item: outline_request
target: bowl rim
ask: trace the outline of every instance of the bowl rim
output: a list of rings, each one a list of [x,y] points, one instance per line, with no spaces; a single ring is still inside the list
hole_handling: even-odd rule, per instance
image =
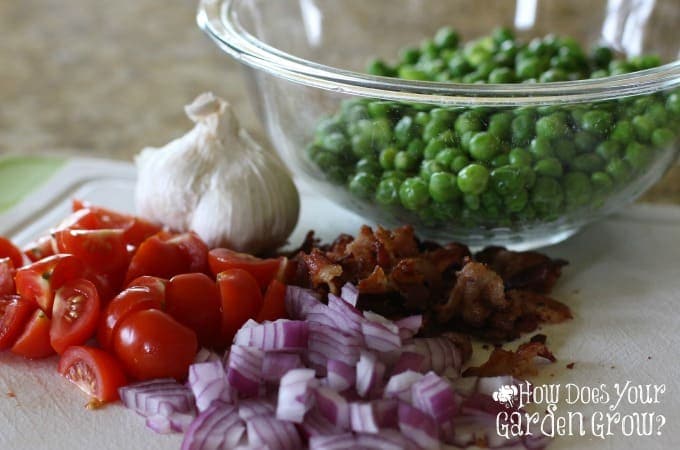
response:
[[[602,78],[562,82],[525,84],[475,84],[414,81],[365,74],[321,64],[290,54],[263,42],[248,32],[239,21],[234,6],[239,0],[200,0],[196,18],[198,26],[224,51],[242,63],[280,78],[299,84],[342,94],[413,103],[422,103],[452,106],[481,106],[514,107],[596,102],[654,93],[680,87],[680,59],[655,68]]]

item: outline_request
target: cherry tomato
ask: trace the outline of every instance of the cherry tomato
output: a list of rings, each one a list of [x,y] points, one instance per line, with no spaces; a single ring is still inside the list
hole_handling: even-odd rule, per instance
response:
[[[151,276],[141,276],[131,281],[126,287],[147,287],[151,289],[164,303],[166,294],[168,280],[162,278]]]
[[[89,229],[109,229],[118,228],[124,230],[124,239],[126,243],[134,246],[138,246],[147,238],[159,232],[161,227],[138,217],[124,214],[100,207],[75,199],[72,202],[73,211],[87,210],[95,219],[95,223],[94,227]]]
[[[47,235],[39,238],[29,244],[23,248],[23,252],[28,258],[32,262],[36,262],[44,258],[55,255],[54,249],[52,244],[52,240],[51,236]]]
[[[208,247],[193,233],[185,233],[177,236],[166,232],[160,232],[144,241],[139,247],[131,260],[126,277],[126,285],[133,279],[143,275],[150,275],[165,278],[170,278],[175,275],[194,272],[204,272],[207,268],[207,261]]]
[[[20,249],[15,246],[11,241],[5,238],[0,236],[0,258],[9,257],[12,261],[14,267],[19,267],[23,266],[23,255]]]
[[[120,363],[113,356],[102,350],[84,346],[72,346],[65,351],[59,360],[58,372],[68,380],[76,385],[87,395],[101,402],[115,401],[119,398],[118,389],[127,384],[127,379]]]
[[[43,310],[47,315],[51,317],[55,291],[67,282],[83,276],[84,270],[83,263],[73,255],[63,254],[57,254],[16,270],[15,280],[17,293],[23,298],[33,302]]]
[[[221,306],[220,293],[215,282],[209,277],[202,273],[179,274],[170,280],[167,287],[166,312],[182,324],[196,332],[199,344],[209,347],[216,345],[220,333],[221,323]]]
[[[153,309],[148,309],[131,313],[122,320],[114,336],[114,351],[127,373],[135,379],[142,380],[157,378],[171,377],[181,381],[186,379],[189,367],[192,363],[198,348],[196,334],[190,329],[181,324],[164,312]]]
[[[0,258],[0,295],[9,295],[15,293],[14,275],[15,273],[14,266],[10,258]]]
[[[251,274],[257,281],[262,291],[266,290],[271,280],[276,277],[280,269],[284,265],[285,257],[278,258],[262,259],[248,254],[240,253],[224,248],[210,250],[208,259],[211,271],[215,276],[223,271],[236,268],[245,270]]]
[[[83,344],[93,335],[97,327],[100,311],[100,299],[95,285],[88,280],[80,278],[67,283],[57,290],[54,301],[50,337],[51,345],[57,353],[61,354],[70,346]]]
[[[56,353],[50,344],[50,333],[51,320],[42,310],[36,309],[30,318],[23,332],[18,338],[10,350],[16,354],[33,359],[45,358]]]
[[[222,310],[222,318],[221,331],[223,344],[228,345],[231,343],[236,332],[248,319],[255,319],[262,307],[263,303],[262,295],[258,284],[255,278],[245,270],[236,268],[222,272],[217,275],[217,283],[220,291]]]
[[[0,351],[11,347],[22,332],[31,315],[36,308],[34,304],[23,299],[17,295],[5,295],[0,297]]]
[[[101,227],[96,215],[87,209],[82,209],[72,213],[61,221],[53,230],[54,231],[77,229],[84,230],[95,230]]]
[[[128,260],[127,248],[124,238],[122,229],[85,230],[70,229],[65,229],[54,232],[58,252],[72,254],[82,260],[88,267],[94,271],[106,273],[122,272],[126,267]]]
[[[134,312],[147,309],[163,309],[163,305],[165,300],[165,292],[146,286],[134,286],[126,289],[113,299],[107,306],[102,315],[97,332],[97,339],[101,347],[108,349],[112,348],[113,344],[113,337],[116,330],[122,319]]]
[[[257,322],[272,321],[288,317],[285,304],[286,286],[282,283],[275,279],[271,281],[271,282],[264,296],[263,304],[256,318]]]

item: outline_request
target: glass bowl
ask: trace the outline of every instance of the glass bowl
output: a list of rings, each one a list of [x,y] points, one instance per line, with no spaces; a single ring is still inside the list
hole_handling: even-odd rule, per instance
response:
[[[680,3],[676,0],[621,2],[598,0],[522,0],[503,2],[485,0],[201,0],[197,18],[199,25],[223,51],[245,64],[252,101],[276,150],[294,174],[307,180],[320,194],[376,223],[391,227],[411,223],[422,238],[439,241],[459,240],[473,246],[500,245],[522,250],[562,241],[588,223],[630,203],[661,177],[677,155],[680,130],[680,30]],[[415,47],[421,64],[433,43],[432,37],[443,26],[453,27],[465,42],[488,37],[497,26],[507,27],[523,41],[548,35],[569,36],[585,48],[604,44],[628,59],[653,53],[668,64],[624,74],[613,66],[599,78],[572,81],[505,84],[474,84],[451,80],[431,82],[365,74],[365,69],[376,57],[391,64],[398,62],[402,49]]]

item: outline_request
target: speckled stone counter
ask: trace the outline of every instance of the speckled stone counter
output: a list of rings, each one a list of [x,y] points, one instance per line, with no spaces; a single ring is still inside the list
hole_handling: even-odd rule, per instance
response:
[[[246,127],[261,135],[261,129],[249,104],[239,65],[220,52],[195,25],[196,1],[119,0],[111,2],[80,0],[0,0],[0,153],[36,153],[53,152],[128,159],[146,145],[161,145],[184,132],[190,125],[181,108],[200,92],[210,90],[230,100],[235,106]],[[676,165],[658,185],[644,197],[648,201],[680,204],[680,166]]]

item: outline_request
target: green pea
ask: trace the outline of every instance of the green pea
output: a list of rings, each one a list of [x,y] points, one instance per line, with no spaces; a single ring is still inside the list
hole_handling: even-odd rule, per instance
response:
[[[532,78],[538,78],[541,73],[541,69],[542,65],[539,58],[533,57],[529,57],[518,61],[516,70],[518,78],[526,80]]]
[[[463,153],[460,149],[448,148],[444,148],[436,155],[435,160],[442,165],[446,167],[450,166],[454,158],[463,154]]]
[[[470,164],[470,159],[465,155],[461,155],[454,157],[450,165],[451,172],[452,171],[456,173],[457,173]]]
[[[601,157],[596,154],[592,153],[584,153],[576,156],[571,162],[571,168],[575,170],[591,173],[602,169],[605,165],[605,161]]]
[[[609,63],[608,70],[612,76],[617,75],[625,74],[633,71],[635,69],[627,61],[614,60]]]
[[[473,68],[465,58],[463,55],[459,55],[457,54],[450,59],[448,63],[448,68],[452,76],[457,77],[461,77],[469,73]]]
[[[501,142],[496,136],[487,132],[481,132],[474,135],[469,142],[469,152],[472,157],[473,158],[479,161],[490,161],[494,156],[500,152],[501,148]]]
[[[432,175],[429,180],[429,191],[430,195],[435,202],[443,203],[455,200],[461,196],[461,193],[457,185],[457,178],[455,175],[445,172],[437,172]]]
[[[510,151],[509,156],[509,161],[511,165],[516,166],[527,166],[531,165],[532,161],[532,157],[530,152],[522,148],[515,148]]]
[[[545,215],[558,211],[564,200],[564,194],[559,182],[552,178],[546,177],[537,177],[535,184],[531,191],[531,203],[539,214]]]
[[[595,63],[596,67],[603,68],[608,67],[614,56],[613,52],[610,47],[602,46],[597,46],[592,50],[591,55],[591,60]]]
[[[564,190],[564,195],[567,205],[576,207],[586,205],[589,201],[592,194],[592,188],[589,176],[581,172],[570,172],[564,176],[563,182]]]
[[[631,122],[627,120],[620,120],[615,126],[611,134],[610,138],[622,144],[626,144],[635,138],[635,132],[633,126]]]
[[[322,141],[321,145],[326,149],[331,152],[337,154],[344,154],[349,146],[349,142],[346,136],[342,133],[338,132],[334,132],[325,136]]]
[[[432,160],[426,160],[422,162],[421,167],[419,172],[419,176],[425,180],[428,181],[432,175],[436,173],[445,171],[446,167],[442,165],[436,161]]]
[[[433,40],[435,45],[440,49],[450,48],[454,48],[458,46],[459,36],[453,28],[449,27],[443,27],[438,30],[435,35]]]
[[[423,155],[425,144],[422,140],[418,139],[414,139],[408,144],[407,151],[414,159],[419,160],[423,159]]]
[[[379,204],[387,206],[393,206],[400,203],[399,194],[399,189],[401,184],[400,180],[394,178],[382,179],[376,188],[375,199]]]
[[[580,125],[583,130],[592,133],[597,136],[604,136],[610,131],[613,125],[613,119],[612,114],[606,111],[598,110],[592,110],[585,113],[582,118]]]
[[[553,157],[549,157],[538,160],[534,166],[535,172],[539,175],[550,177],[560,177],[563,173],[563,169],[562,165],[558,159]]]
[[[531,115],[525,114],[527,115],[520,115],[514,118],[511,125],[512,142],[517,145],[525,145],[529,143],[533,137],[535,132],[535,120]]]
[[[440,139],[435,139],[429,141],[425,148],[423,152],[423,156],[425,160],[430,160],[435,158],[438,153],[446,147],[446,143]]]
[[[401,171],[393,170],[384,171],[381,178],[384,179],[395,179],[399,181],[399,182],[403,182],[405,179],[409,177],[407,173]]]
[[[420,48],[421,52],[421,56],[420,61],[424,60],[436,58],[439,52],[439,50],[433,40],[427,39],[422,41]]]
[[[419,177],[413,177],[405,180],[401,185],[399,191],[399,197],[402,204],[406,209],[414,211],[425,206],[429,201],[429,188],[427,183]]]
[[[498,27],[492,31],[491,35],[493,39],[496,44],[501,44],[507,41],[513,41],[515,38],[514,32],[510,29],[506,27]]]
[[[370,156],[374,155],[373,144],[373,139],[371,135],[366,133],[358,134],[352,136],[351,141],[351,145],[352,153],[358,158]]]
[[[414,121],[419,126],[423,127],[427,125],[431,119],[430,115],[427,112],[421,111],[415,114]]]
[[[545,116],[539,119],[536,123],[536,132],[538,137],[543,137],[549,139],[557,139],[565,137],[569,135],[571,131],[563,116],[560,114],[550,114],[552,115]]]
[[[317,135],[321,137],[328,135],[332,133],[343,133],[344,129],[344,124],[337,118],[333,117],[331,118],[327,118],[320,121],[316,129]]]
[[[509,165],[510,164],[510,160],[508,154],[504,153],[501,154],[496,156],[491,160],[491,167],[496,168]]]
[[[344,108],[340,116],[349,124],[360,122],[358,121],[369,119],[369,115],[368,110],[364,104],[353,102],[348,102],[343,104]]]
[[[415,64],[420,58],[421,54],[419,49],[415,48],[406,48],[401,51],[400,58],[403,64]]]
[[[630,166],[627,162],[620,158],[614,158],[608,162],[605,168],[606,173],[610,175],[615,181],[620,183],[627,181],[630,176],[632,171]]]
[[[466,111],[457,118],[455,122],[455,131],[461,136],[467,132],[471,132],[480,131],[483,129],[483,125],[482,121],[479,116],[479,114],[473,111]]]
[[[417,166],[418,162],[417,158],[412,155],[406,151],[400,151],[396,153],[394,160],[394,167],[398,170],[406,172],[413,170]]]
[[[470,164],[462,169],[458,174],[457,183],[459,188],[463,193],[468,194],[479,195],[486,189],[490,175],[487,168],[479,164]]]
[[[540,75],[539,80],[542,83],[558,82],[563,81],[569,81],[569,76],[564,70],[557,68],[547,70]]]
[[[399,67],[398,72],[398,77],[407,80],[422,81],[426,81],[430,79],[426,72],[417,68],[414,66],[407,65]]]
[[[553,143],[553,151],[558,160],[564,163],[569,163],[573,159],[576,154],[577,150],[575,144],[570,140],[559,140]]]
[[[504,197],[504,204],[507,210],[511,212],[518,212],[523,210],[526,206],[529,200],[529,196],[528,192],[524,189],[520,189]]]
[[[657,148],[661,149],[669,147],[675,141],[676,137],[675,133],[671,130],[667,128],[658,128],[652,133],[651,140],[652,144]]]
[[[470,194],[464,194],[463,197],[463,202],[468,209],[474,211],[476,211],[480,209],[481,205],[481,200],[479,196],[480,195]]]
[[[624,159],[630,164],[633,169],[641,169],[648,165],[653,158],[653,153],[651,149],[647,146],[641,144],[637,142],[632,142],[626,147]]]
[[[550,140],[544,137],[539,136],[531,141],[530,148],[531,153],[536,160],[554,156],[552,146]]]
[[[680,92],[674,92],[667,97],[666,104],[666,109],[670,112],[676,116],[680,116]]]
[[[513,193],[524,188],[524,181],[522,177],[522,172],[519,168],[512,166],[504,166],[494,169],[490,174],[490,179],[493,189],[498,193],[505,196]]]
[[[593,134],[585,131],[578,131],[574,136],[574,143],[576,147],[580,152],[584,152],[591,151],[596,147],[599,142],[599,138]]]
[[[610,191],[613,187],[614,183],[611,177],[607,173],[603,172],[596,172],[591,175],[591,183],[594,190],[601,192],[606,192]]]
[[[605,160],[609,160],[616,157],[619,157],[621,153],[621,144],[614,140],[608,140],[599,144],[595,150],[598,155]]]
[[[372,198],[379,181],[378,177],[370,173],[362,172],[355,175],[351,180],[349,186],[350,191],[355,195],[362,198]]]
[[[383,169],[388,170],[394,169],[395,165],[395,157],[398,151],[395,147],[386,147],[380,152],[379,157],[379,164]]]
[[[491,134],[502,140],[506,140],[510,138],[512,133],[512,123],[514,119],[512,113],[508,112],[500,112],[495,114],[490,117],[487,131]]]
[[[425,127],[423,133],[423,140],[428,141],[435,138],[444,131],[449,129],[451,125],[447,120],[440,120],[432,118],[429,123]]]
[[[414,135],[418,133],[417,124],[415,124],[414,119],[410,116],[406,115],[401,118],[397,123],[394,129],[394,136],[396,141],[400,144],[404,145],[408,143],[412,139]]]
[[[651,140],[651,136],[655,128],[654,122],[648,117],[644,115],[637,115],[632,120],[632,124],[634,129],[635,135],[639,141],[645,142],[649,142]]]
[[[492,69],[488,76],[488,82],[496,84],[509,83],[514,83],[516,79],[515,73],[512,69],[505,67],[501,67]]]
[[[357,162],[355,167],[357,172],[364,172],[376,175],[378,175],[382,170],[381,166],[378,161],[376,157],[367,157],[361,159]]]
[[[386,76],[388,77],[393,76],[396,74],[393,68],[392,68],[387,64],[383,61],[379,59],[375,59],[369,63],[368,69],[368,73],[372,75],[379,76]]]
[[[651,120],[657,127],[662,127],[666,125],[668,121],[669,117],[665,107],[663,103],[657,101],[648,107],[644,115]]]
[[[394,102],[384,101],[374,101],[369,103],[367,107],[370,116],[375,119],[385,117],[389,115],[391,111],[394,106]]]
[[[654,104],[654,99],[650,96],[643,96],[632,99],[632,104],[630,104],[626,110],[627,113],[632,114],[632,116],[643,115],[650,106]]]

